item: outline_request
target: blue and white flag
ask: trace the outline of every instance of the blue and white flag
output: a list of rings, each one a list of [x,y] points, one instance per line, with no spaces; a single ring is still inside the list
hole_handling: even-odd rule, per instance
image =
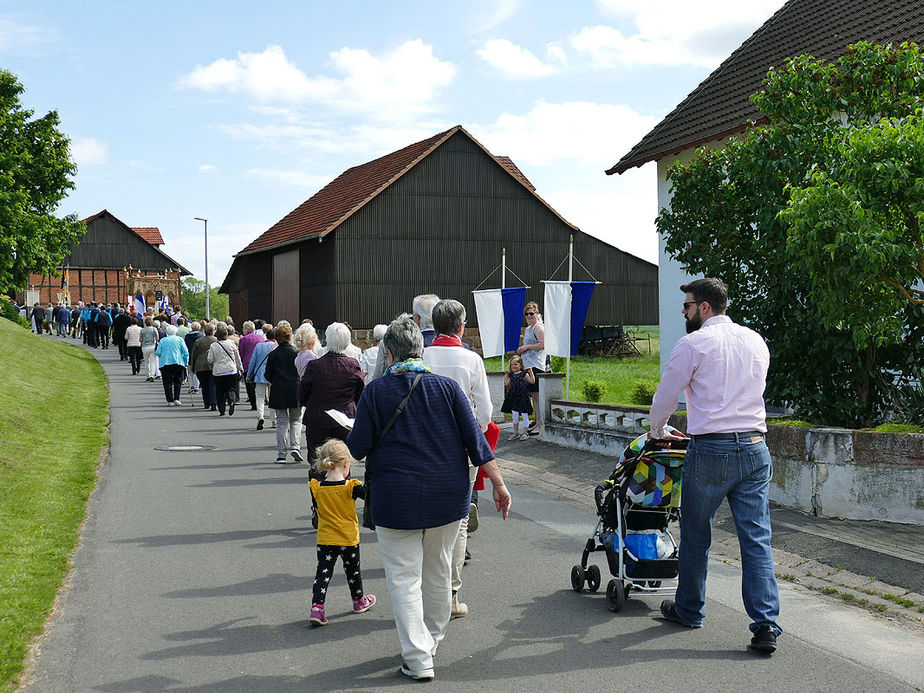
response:
[[[483,353],[484,357],[498,356],[518,348],[520,340],[520,334],[526,297],[526,287],[515,287],[513,288],[479,290],[473,292]]]
[[[160,312],[166,313],[170,306],[169,305],[168,295],[165,293],[162,297],[160,304]]]
[[[596,282],[580,281],[571,282],[563,281],[546,281],[544,300],[544,349],[546,354],[566,357],[576,355],[590,300]]]
[[[146,309],[146,305],[145,298],[142,294],[138,294],[134,297],[133,306],[134,304],[135,313],[140,316],[145,314]]]

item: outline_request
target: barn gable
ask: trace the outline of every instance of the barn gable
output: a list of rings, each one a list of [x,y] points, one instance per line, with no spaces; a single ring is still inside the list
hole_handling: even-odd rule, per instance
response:
[[[536,193],[535,188],[508,157],[495,157],[460,126],[364,165],[350,169],[237,254],[220,291],[230,294],[232,315],[294,320],[309,316],[320,326],[339,318],[357,327],[370,327],[408,309],[414,294],[430,292],[460,300],[468,307],[470,325],[477,323],[470,292],[497,267],[504,247],[512,267],[531,286],[530,297],[542,301],[542,279],[549,279],[567,252],[570,235],[575,235],[576,251],[594,275],[604,283],[592,304],[590,320],[642,323],[654,316],[657,267],[584,234],[564,219]]]
[[[78,244],[72,246],[69,254],[63,262],[63,266],[74,268],[118,268],[131,266],[137,269],[156,271],[179,268],[184,275],[192,274],[146,239],[145,235],[155,240],[159,239],[163,242],[158,230],[155,239],[151,231],[152,227],[143,227],[144,234],[128,226],[105,209],[100,212],[84,220],[87,231]]]

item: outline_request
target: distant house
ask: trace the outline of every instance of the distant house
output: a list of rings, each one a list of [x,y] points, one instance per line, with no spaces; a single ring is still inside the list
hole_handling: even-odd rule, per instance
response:
[[[721,147],[726,140],[743,132],[753,122],[762,123],[763,116],[750,100],[750,96],[759,90],[769,68],[782,66],[787,58],[808,53],[819,59],[833,60],[841,56],[848,45],[861,41],[881,43],[921,42],[924,38],[924,3],[919,0],[790,0],[735,51],[649,133],[614,165],[606,174],[620,173],[651,161],[658,161],[658,209],[669,208],[671,197],[665,173],[675,161],[691,161],[696,148],[704,145]],[[691,278],[666,255],[662,238],[659,253],[660,336],[662,367],[674,344],[685,332],[679,308],[681,297],[679,286]]]
[[[538,195],[533,185],[509,158],[494,156],[462,127],[458,126],[346,171],[238,252],[219,291],[229,294],[231,315],[239,322],[246,317],[296,321],[309,316],[319,328],[335,320],[345,320],[357,328],[368,328],[410,309],[413,296],[430,292],[465,303],[470,327],[477,323],[471,293],[500,265],[502,249],[506,247],[509,266],[530,286],[528,298],[542,302],[544,279],[566,279],[566,268],[551,276],[567,254],[570,235],[574,235],[575,255],[602,284],[594,296],[587,320],[589,324],[647,324],[657,317],[657,267],[578,230]],[[500,286],[498,272],[485,284],[485,288]],[[589,278],[576,264],[575,279]],[[508,273],[508,286],[519,283]]]
[[[181,277],[192,274],[162,250],[163,240],[158,227],[130,227],[105,209],[83,220],[88,229],[78,244],[73,245],[61,265],[61,276],[30,275],[28,288],[17,295],[17,299],[31,304],[37,301],[44,304],[62,301],[120,303],[124,305],[137,282],[141,293],[150,293],[147,305],[153,305],[156,293],[153,287],[155,283],[173,307],[180,304],[179,282]]]

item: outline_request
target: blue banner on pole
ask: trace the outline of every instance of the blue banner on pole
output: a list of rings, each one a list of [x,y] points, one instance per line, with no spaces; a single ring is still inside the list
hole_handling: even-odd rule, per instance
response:
[[[578,354],[578,348],[591,297],[595,286],[595,282],[571,282],[571,312],[570,335],[570,353],[573,357]]]
[[[515,351],[519,346],[521,329],[526,296],[526,287],[502,288],[502,305],[504,320],[504,352]]]

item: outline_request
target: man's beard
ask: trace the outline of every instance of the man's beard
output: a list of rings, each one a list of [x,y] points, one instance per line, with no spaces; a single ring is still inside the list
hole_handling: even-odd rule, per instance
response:
[[[698,330],[702,326],[703,322],[699,309],[697,312],[691,317],[687,316],[685,325],[687,334],[691,333]]]

